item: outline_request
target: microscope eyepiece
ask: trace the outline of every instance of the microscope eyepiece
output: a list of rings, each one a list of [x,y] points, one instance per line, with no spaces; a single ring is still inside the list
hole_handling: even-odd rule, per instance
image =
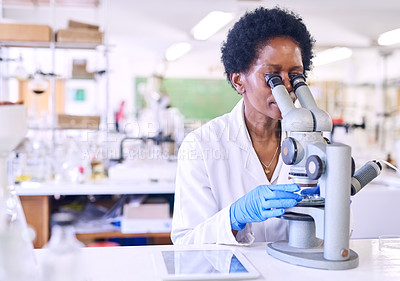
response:
[[[267,74],[265,77],[265,79],[267,83],[271,88],[272,89],[277,86],[279,85],[283,85],[283,82],[281,76],[277,74]]]
[[[306,81],[305,76],[302,74],[297,74],[293,75],[290,75],[290,82],[292,86],[294,91],[296,91],[298,87],[302,86],[303,85],[307,85],[305,81]]]

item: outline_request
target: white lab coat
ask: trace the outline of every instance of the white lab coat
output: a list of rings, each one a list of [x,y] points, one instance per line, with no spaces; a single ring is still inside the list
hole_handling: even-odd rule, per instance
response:
[[[245,229],[238,232],[236,239],[232,232],[230,222],[230,205],[238,199],[259,185],[285,183],[289,183],[288,177],[289,167],[283,163],[280,157],[270,183],[266,177],[251,142],[244,119],[244,105],[241,99],[231,112],[212,120],[198,129],[188,134],[179,150],[176,183],[174,212],[171,237],[174,244],[213,243],[222,244],[248,244],[261,241],[274,241],[287,239],[288,231],[288,223],[284,220],[272,218],[260,223],[248,223]]]

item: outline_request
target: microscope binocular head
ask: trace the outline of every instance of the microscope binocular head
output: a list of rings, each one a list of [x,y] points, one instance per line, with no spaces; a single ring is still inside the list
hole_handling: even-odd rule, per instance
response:
[[[305,84],[306,79],[304,75],[305,74],[289,74],[289,76],[290,82],[294,90],[295,89],[304,84]],[[268,85],[272,88],[273,88],[278,85],[283,85],[283,80],[281,76],[277,74],[266,74],[265,77],[265,79]]]

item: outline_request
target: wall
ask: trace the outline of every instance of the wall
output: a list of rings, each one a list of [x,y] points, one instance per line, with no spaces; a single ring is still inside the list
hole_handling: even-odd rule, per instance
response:
[[[185,118],[185,120],[209,120],[223,114],[231,111],[232,109],[241,98],[226,80],[218,79],[205,79],[183,78],[167,78],[163,80],[160,91],[165,95],[168,95],[170,99],[170,105],[173,107],[178,108]],[[140,90],[137,90],[137,100],[138,110],[145,106]],[[140,84],[146,84],[147,80],[146,78],[137,78],[135,81],[136,89],[144,88]]]
[[[323,90],[321,94],[327,96],[326,101],[335,107],[330,113],[334,114],[338,111],[343,111],[348,122],[359,122],[360,116],[367,115],[369,119],[369,128],[370,132],[364,139],[373,139],[373,132],[378,125],[381,135],[385,135],[383,143],[373,144],[383,151],[391,150],[393,140],[399,138],[400,119],[398,113],[384,117],[391,109],[391,103],[399,103],[396,89],[400,75],[400,68],[398,62],[400,58],[400,51],[396,48],[385,63],[381,48],[354,48],[352,58],[339,62],[314,68],[309,77],[309,81],[316,82],[333,82],[340,86],[337,90],[337,97],[333,100],[329,91]],[[109,62],[110,66],[110,107],[112,111],[116,111],[121,101],[126,100],[127,114],[132,114],[135,110],[135,97],[136,93],[134,78],[139,77],[149,77],[156,73],[162,72],[167,78],[211,79],[224,80],[223,70],[220,60],[219,43],[213,48],[196,48],[195,52],[167,65],[163,64],[162,54],[152,51],[156,45],[162,43],[151,37],[151,33],[142,35],[151,45],[147,48],[142,47],[136,43],[135,39],[126,35],[125,31],[129,30],[129,24],[118,23],[119,29],[111,29],[107,39],[110,44]],[[89,22],[103,22],[107,20],[102,11],[76,10],[66,9],[64,13],[57,13],[57,26],[62,27],[66,25],[66,21],[73,11],[74,19]],[[15,10],[9,9],[4,11],[4,16],[20,20],[40,23],[52,21],[47,9],[25,10]],[[383,86],[385,79],[393,80],[394,89],[387,91]],[[344,109],[339,107],[346,101],[353,103],[361,102],[361,106],[351,106]],[[357,141],[358,135],[350,138],[343,133],[343,140],[351,139],[351,144],[358,145]],[[89,60],[89,65],[97,63],[98,59],[94,58]],[[118,14],[114,10],[110,20],[114,20]],[[136,11],[136,16],[137,24],[140,24],[140,17]],[[178,31],[171,29],[171,36],[174,37]],[[41,57],[40,63],[46,65],[46,60]],[[362,85],[367,85],[364,92]],[[369,103],[369,106],[365,106],[364,101]],[[145,34],[147,29],[143,26]]]

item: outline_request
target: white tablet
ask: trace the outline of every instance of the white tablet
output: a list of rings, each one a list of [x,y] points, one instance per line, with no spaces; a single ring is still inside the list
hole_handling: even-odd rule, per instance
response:
[[[238,250],[223,249],[225,250],[173,250],[161,251],[154,256],[158,275],[163,280],[207,280],[230,279],[249,279],[256,278],[260,275],[250,263]]]

